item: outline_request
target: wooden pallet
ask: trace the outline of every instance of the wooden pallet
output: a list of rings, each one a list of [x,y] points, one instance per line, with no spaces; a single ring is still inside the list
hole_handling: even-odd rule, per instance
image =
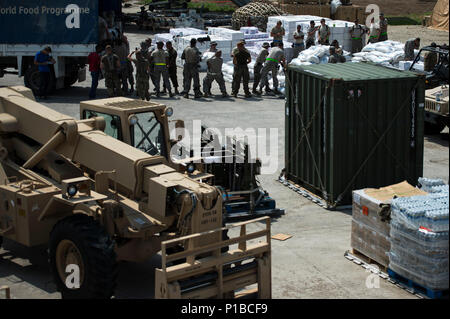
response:
[[[388,273],[389,277],[398,283],[405,286],[410,289],[415,293],[422,294],[431,299],[441,299],[449,296],[449,290],[438,290],[427,288],[397,273],[391,269],[388,269]]]
[[[385,267],[374,261],[357,251],[353,249],[352,249],[345,252],[344,257],[356,264],[361,266],[367,270],[369,270],[374,273],[377,273],[380,277],[384,279],[388,279],[389,277],[387,273],[387,267]]]
[[[371,258],[365,255],[361,252],[353,248],[350,251],[352,255],[353,255],[361,259],[368,264],[372,264],[377,265],[380,270],[386,273],[387,273],[388,267],[384,265],[383,265]]]

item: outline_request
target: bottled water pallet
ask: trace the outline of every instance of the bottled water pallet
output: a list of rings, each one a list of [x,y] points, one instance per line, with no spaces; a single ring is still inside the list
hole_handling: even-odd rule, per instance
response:
[[[449,296],[449,290],[435,290],[427,288],[419,284],[415,283],[415,282],[400,275],[391,269],[388,269],[388,274],[391,279],[395,281],[399,284],[407,287],[407,290],[413,290],[415,293],[423,295],[431,299],[439,299],[444,298]]]
[[[323,208],[332,210],[339,209],[349,209],[353,206],[349,205],[345,205],[341,206],[333,207],[327,202],[323,199],[316,195],[299,185],[291,181],[281,178],[276,179],[282,184],[297,193],[308,199]]]
[[[425,288],[401,276],[394,272],[390,269],[382,266],[357,251],[352,249],[351,251],[346,251],[344,255],[345,258],[373,273],[378,275],[381,278],[414,295],[419,298],[423,298],[436,299],[448,297],[448,290],[440,291]],[[384,268],[388,271],[383,271]]]

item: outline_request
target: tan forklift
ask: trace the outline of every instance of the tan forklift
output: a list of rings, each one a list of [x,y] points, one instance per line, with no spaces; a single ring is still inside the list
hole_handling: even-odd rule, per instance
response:
[[[162,267],[156,270],[155,298],[230,298],[250,293],[259,298],[271,298],[271,268],[270,219],[266,217],[223,227],[224,198],[222,189],[190,177],[188,173],[179,171],[176,165],[168,161],[164,153],[170,147],[166,122],[171,110],[162,105],[153,105],[155,112],[130,116],[126,124],[121,117],[112,122],[97,114],[78,120],[55,111],[35,101],[31,91],[24,87],[0,88],[0,245],[4,238],[29,247],[47,244],[49,248],[49,261],[56,285],[63,298],[109,298],[115,294],[118,261],[142,262],[161,251]],[[133,110],[145,102],[122,98],[101,101],[112,109]],[[119,140],[119,126],[124,134],[138,132],[136,125],[143,122],[152,123],[153,130],[135,135],[129,145]],[[224,236],[225,231],[237,227],[236,235]],[[257,230],[249,230],[249,224],[255,224]],[[255,289],[250,291],[244,289],[257,285]],[[136,123],[130,128],[129,123]]]

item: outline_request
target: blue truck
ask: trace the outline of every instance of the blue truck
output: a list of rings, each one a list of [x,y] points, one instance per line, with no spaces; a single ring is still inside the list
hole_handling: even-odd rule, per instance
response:
[[[39,86],[39,76],[37,68],[34,64],[34,55],[46,46],[50,46],[52,50],[52,56],[57,62],[52,68],[51,89],[57,89],[70,86],[86,79],[86,71],[87,57],[89,53],[95,51],[95,47],[99,42],[99,21],[104,17],[112,34],[120,34],[122,30],[121,17],[122,13],[121,0],[100,0],[96,1],[88,0],[24,0],[20,1],[12,0],[0,0],[0,61],[0,79],[5,74],[12,73],[24,78],[24,84],[35,92]]]

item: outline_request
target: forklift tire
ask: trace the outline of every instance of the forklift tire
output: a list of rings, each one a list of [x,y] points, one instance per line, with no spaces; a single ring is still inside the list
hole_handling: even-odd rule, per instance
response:
[[[430,135],[436,135],[438,134],[444,129],[446,125],[444,123],[440,123],[436,124],[428,122],[424,122],[424,133]]]
[[[54,227],[50,235],[49,248],[49,261],[53,277],[58,291],[60,291],[63,299],[108,299],[113,296],[116,285],[118,270],[118,266],[114,249],[115,243],[98,222],[91,217],[83,214],[77,214],[65,218],[58,222]],[[79,271],[78,282],[76,279],[74,268],[68,269],[67,266],[72,264],[78,266]],[[72,285],[70,289],[66,283]],[[78,287],[73,285],[78,283]]]

